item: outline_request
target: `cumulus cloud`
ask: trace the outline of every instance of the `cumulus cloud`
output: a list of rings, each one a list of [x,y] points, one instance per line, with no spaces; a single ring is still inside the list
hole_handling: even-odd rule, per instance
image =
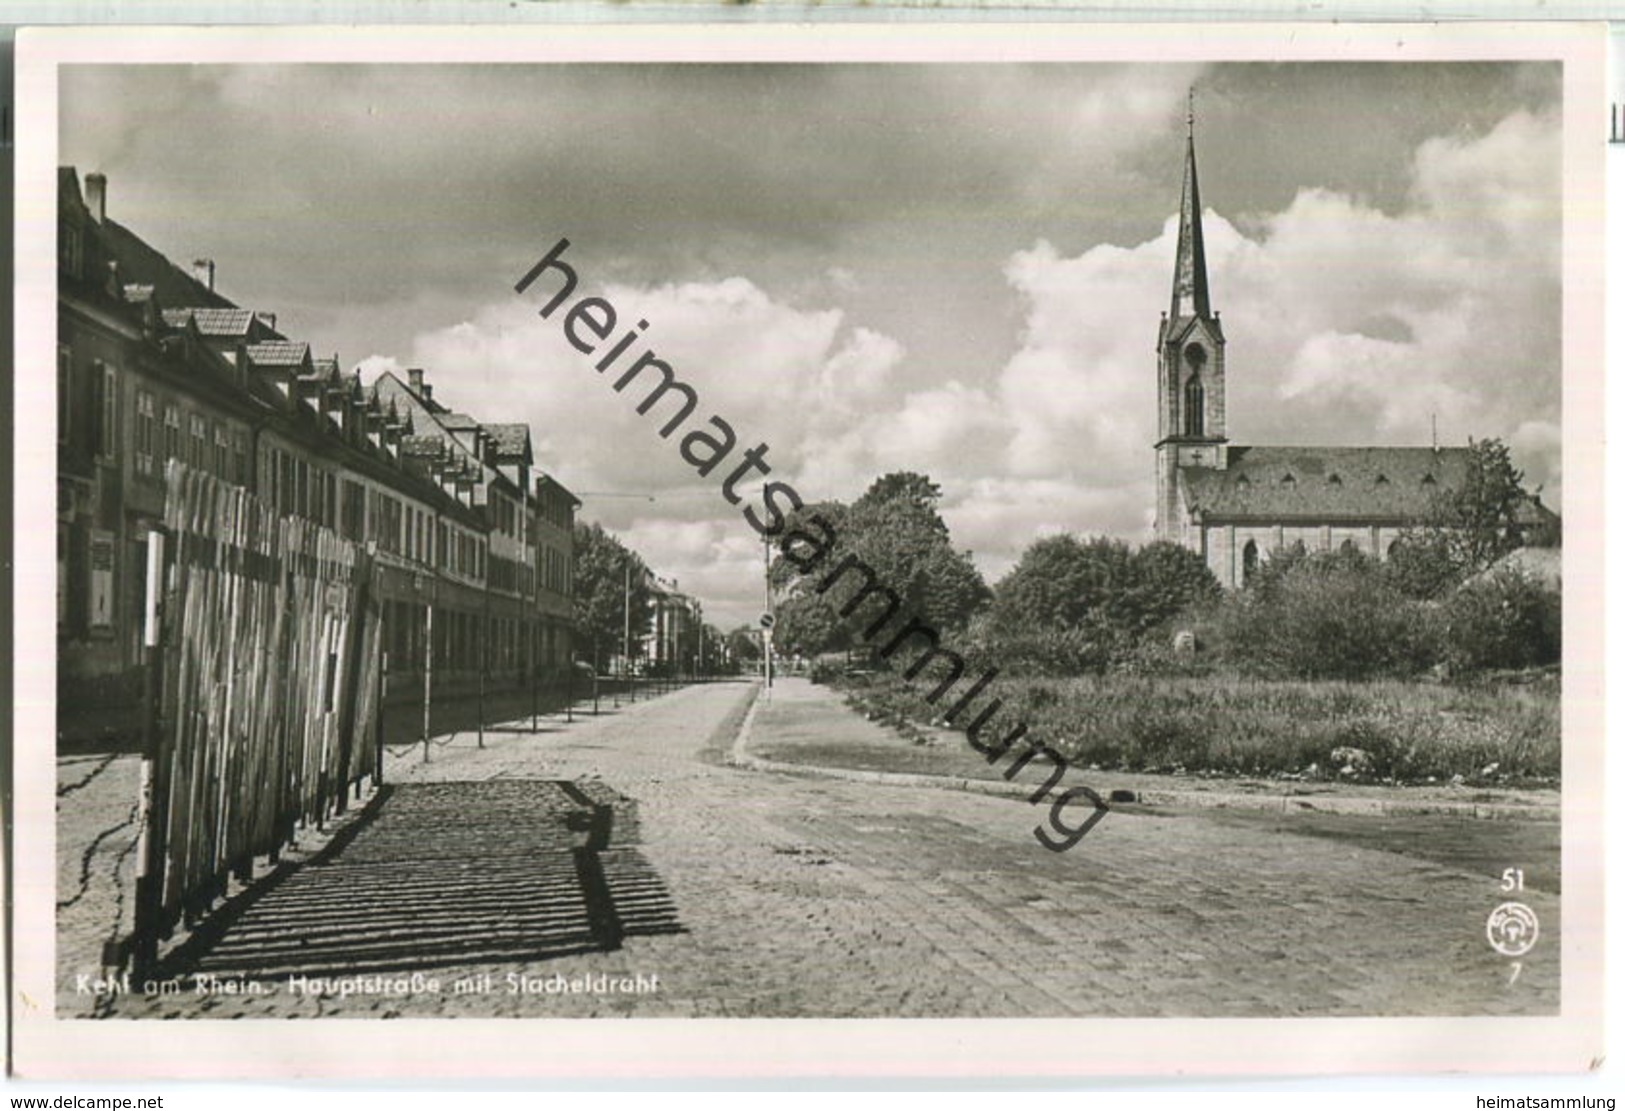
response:
[[[1101,244],[1069,256],[1045,239],[1008,257],[1003,276],[1020,301],[1020,324],[1013,353],[989,374],[944,375],[928,389],[908,388],[898,374],[910,357],[901,342],[834,307],[786,303],[744,275],[645,287],[613,282],[602,290],[624,322],[649,320],[645,341],[701,393],[699,417],[716,412],[735,424],[742,443],[769,442],[776,474],[790,477],[808,500],[854,497],[877,474],[901,468],[928,473],[945,488],[944,516],[990,577],[1003,573],[1034,538],[1058,530],[1147,537],[1155,418],[1155,330],[1168,297],[1177,220],[1169,218],[1156,237],[1127,246]],[[1478,138],[1432,138],[1415,151],[1406,203],[1390,213],[1356,196],[1313,187],[1300,190],[1282,210],[1235,219],[1209,210],[1204,219],[1212,292],[1226,329],[1230,437],[1237,443],[1427,443],[1435,419],[1445,443],[1492,435],[1508,438],[1530,479],[1554,500],[1562,472],[1559,415],[1559,131],[1550,117],[1519,112]],[[584,489],[651,493],[655,504],[589,500],[588,513],[619,528],[658,567],[741,614],[755,608],[761,555],[756,535],[718,497],[715,480],[699,480],[622,395],[525,300],[514,300],[417,339],[413,362],[456,368],[459,405],[533,422],[544,458]]]
[[[1532,484],[1558,482],[1560,243],[1559,130],[1553,117],[1518,112],[1480,138],[1429,139],[1415,154],[1408,205],[1390,215],[1353,196],[1306,188],[1283,211],[1254,218],[1252,235],[1212,210],[1204,219],[1211,288],[1227,334],[1228,431],[1234,443],[1427,444],[1436,418],[1443,443],[1495,436],[1510,439]],[[1045,241],[1012,257],[1006,273],[1026,301],[1026,326],[1020,348],[998,376],[997,396],[1011,427],[1007,475],[1036,479],[1064,475],[1100,494],[1071,527],[1133,536],[1143,532],[1155,418],[1155,315],[1166,306],[1177,222],[1171,218],[1158,238],[1127,248],[1101,244],[1069,259]],[[970,520],[990,516],[973,491],[960,511]],[[1116,499],[1104,496],[1125,482],[1142,496]]]

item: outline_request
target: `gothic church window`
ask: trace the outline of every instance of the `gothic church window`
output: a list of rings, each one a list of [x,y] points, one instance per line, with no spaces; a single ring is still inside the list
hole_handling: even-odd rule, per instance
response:
[[[1243,569],[1243,581],[1244,585],[1252,579],[1258,570],[1258,550],[1255,541],[1249,540],[1243,549],[1242,555]]]
[[[1193,375],[1187,382],[1184,393],[1184,431],[1186,436],[1202,436],[1204,432],[1204,420],[1205,392],[1199,378]]]

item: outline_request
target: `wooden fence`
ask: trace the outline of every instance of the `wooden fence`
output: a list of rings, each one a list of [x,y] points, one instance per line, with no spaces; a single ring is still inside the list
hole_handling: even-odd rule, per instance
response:
[[[150,534],[147,631],[148,711],[134,947],[137,970],[152,968],[160,938],[207,913],[233,876],[250,877],[257,857],[274,861],[301,825],[317,825],[344,809],[352,789],[380,770],[376,733],[380,710],[381,610],[369,593],[372,560],[363,549],[306,520],[281,517],[246,491],[172,461],[168,464],[165,527]]]

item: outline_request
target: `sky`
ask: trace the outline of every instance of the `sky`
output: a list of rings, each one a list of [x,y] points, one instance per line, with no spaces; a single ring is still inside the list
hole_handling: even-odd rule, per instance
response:
[[[726,628],[760,611],[762,543],[741,517],[580,354],[514,283],[562,237],[582,287],[650,324],[642,340],[701,395],[701,414],[719,414],[808,500],[851,499],[888,470],[920,471],[941,485],[944,519],[992,582],[1037,538],[1062,531],[1146,542],[1151,527],[1157,321],[1169,300],[1190,88],[1195,88],[1197,146],[1213,307],[1225,322],[1229,439],[1237,444],[1423,444],[1500,436],[1549,505],[1561,500],[1561,85],[1556,64],[1438,63],[1143,65],[1139,64],[101,66],[62,69],[60,161],[108,176],[108,214],[181,264],[212,257],[220,291],[239,304],[277,313],[279,329],[364,375],[421,365],[441,402],[483,420],[530,422],[539,465],[581,496],[580,517],[612,528]]]

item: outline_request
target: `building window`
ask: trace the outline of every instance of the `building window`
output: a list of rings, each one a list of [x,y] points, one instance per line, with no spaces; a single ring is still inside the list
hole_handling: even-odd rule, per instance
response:
[[[1199,378],[1193,375],[1187,382],[1184,392],[1184,434],[1188,436],[1204,436],[1205,418],[1204,408],[1205,402],[1205,392]]]
[[[71,348],[60,345],[58,349],[57,408],[57,418],[58,422],[57,437],[59,444],[69,444],[73,408],[71,403],[72,391],[72,357]]]
[[[90,624],[92,632],[107,632],[113,628],[114,582],[114,534],[98,530],[92,533],[90,547]]]
[[[214,437],[214,465],[216,473],[221,479],[229,481],[231,477],[231,447],[229,435],[224,426],[216,426]]]
[[[1243,549],[1242,555],[1243,571],[1243,584],[1250,582],[1257,573],[1259,559],[1257,546],[1254,541],[1249,540]]]
[[[106,459],[114,459],[116,452],[118,423],[117,418],[117,380],[113,367],[97,361],[95,374],[97,423],[95,453]]]
[[[168,405],[165,410],[164,423],[164,448],[166,460],[181,458],[181,423],[179,409],[173,405]]]
[[[187,461],[190,466],[200,470],[206,468],[208,448],[207,423],[201,415],[193,414],[190,418],[190,437]]]
[[[59,265],[66,274],[76,279],[81,276],[83,260],[83,237],[81,229],[63,220],[59,225]]]
[[[56,619],[58,634],[62,635],[66,630],[69,611],[69,594],[68,585],[70,572],[69,551],[71,540],[71,529],[65,523],[58,523],[56,532],[57,544]]]
[[[295,462],[292,456],[285,452],[278,451],[276,455],[278,466],[278,510],[285,515],[293,515],[296,511]]]
[[[361,484],[346,480],[343,484],[340,531],[345,538],[351,540],[359,540],[363,538],[365,513],[365,489]]]
[[[154,476],[157,472],[155,457],[158,436],[155,396],[145,391],[138,391],[136,397],[135,454],[134,464],[136,472],[141,475]]]

